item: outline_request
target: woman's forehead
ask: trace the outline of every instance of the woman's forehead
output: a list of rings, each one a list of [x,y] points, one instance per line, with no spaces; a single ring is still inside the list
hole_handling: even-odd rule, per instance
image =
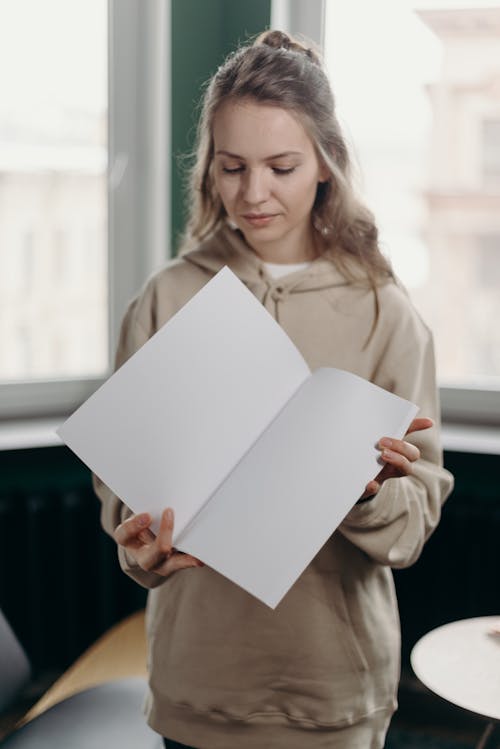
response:
[[[214,118],[213,133],[216,152],[223,151],[237,155],[243,155],[242,151],[269,151],[268,157],[279,154],[309,151],[312,146],[311,140],[298,118],[287,109],[275,105],[247,100],[230,100],[223,103],[217,111]]]

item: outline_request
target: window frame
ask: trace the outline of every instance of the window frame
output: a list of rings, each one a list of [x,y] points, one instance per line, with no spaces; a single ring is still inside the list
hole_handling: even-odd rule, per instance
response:
[[[107,0],[108,31],[108,238],[108,369],[101,378],[90,377],[8,382],[0,384],[0,416],[5,420],[68,415],[86,399],[110,374],[121,320],[128,303],[148,277],[169,257],[170,207],[170,8],[163,0]]]
[[[320,49],[324,48],[326,4],[326,0],[271,0],[271,28],[280,30],[290,34],[302,34],[316,43]]]

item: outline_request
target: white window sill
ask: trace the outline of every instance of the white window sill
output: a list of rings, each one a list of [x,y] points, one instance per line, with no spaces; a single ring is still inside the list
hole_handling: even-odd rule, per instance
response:
[[[480,426],[457,424],[443,424],[442,429],[442,438],[444,450],[452,452],[476,453],[496,455],[500,455],[500,427],[496,426]]]
[[[57,446],[63,444],[54,430],[64,422],[64,417],[48,419],[14,420],[0,425],[0,450],[13,450]],[[442,429],[443,445],[446,451],[500,455],[500,427],[463,425],[457,424],[444,424]]]
[[[63,416],[62,418],[49,418],[13,420],[0,425],[0,450],[14,450],[34,448],[58,446],[63,444],[55,431],[65,420]]]

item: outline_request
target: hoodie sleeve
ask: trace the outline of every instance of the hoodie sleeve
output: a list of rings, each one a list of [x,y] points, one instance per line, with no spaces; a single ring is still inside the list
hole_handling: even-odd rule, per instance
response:
[[[397,326],[388,338],[374,380],[378,385],[415,403],[420,407],[419,415],[432,418],[435,425],[430,429],[413,433],[406,438],[420,449],[421,458],[416,462],[411,476],[387,479],[374,499],[354,506],[338,529],[346,538],[379,563],[397,568],[408,567],[417,560],[427,539],[436,527],[440,519],[442,505],[453,488],[453,476],[443,468],[440,438],[440,415],[435,373],[435,363],[432,335],[411,308],[402,316],[391,315],[397,322]]]
[[[115,369],[117,369],[148,340],[150,336],[144,329],[138,319],[139,300],[136,300],[130,305],[122,323],[115,361]],[[111,537],[118,526],[134,513],[94,474],[92,478],[94,490],[102,504],[101,515],[102,526]],[[166,578],[155,573],[144,571],[127,552],[123,547],[118,546],[118,555],[120,566],[125,573],[145,588],[153,588],[163,583]]]

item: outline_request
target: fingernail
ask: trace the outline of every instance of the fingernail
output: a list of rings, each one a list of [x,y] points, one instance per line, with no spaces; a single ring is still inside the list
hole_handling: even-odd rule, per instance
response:
[[[142,527],[146,526],[148,524],[149,520],[149,515],[147,514],[142,514],[138,516],[137,521],[138,525]]]
[[[174,523],[173,522],[173,512],[171,508],[169,508],[166,510],[166,514],[167,522],[170,524]]]
[[[383,447],[388,447],[388,448],[392,447],[392,440],[388,438],[385,437],[381,439],[379,444]]]

